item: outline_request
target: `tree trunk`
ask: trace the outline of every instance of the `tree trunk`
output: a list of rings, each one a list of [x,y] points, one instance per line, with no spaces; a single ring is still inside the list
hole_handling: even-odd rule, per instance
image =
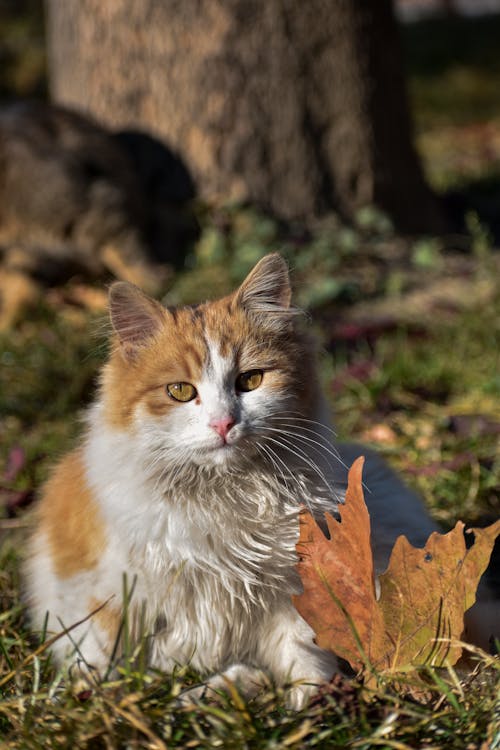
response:
[[[263,204],[285,219],[307,218],[334,209],[350,219],[361,206],[374,204],[390,214],[399,228],[408,231],[436,231],[442,227],[436,202],[424,181],[412,142],[397,29],[389,0],[148,0],[47,0],[51,92],[56,102],[76,107],[111,126],[142,128],[163,139],[182,157],[204,199],[248,200]]]

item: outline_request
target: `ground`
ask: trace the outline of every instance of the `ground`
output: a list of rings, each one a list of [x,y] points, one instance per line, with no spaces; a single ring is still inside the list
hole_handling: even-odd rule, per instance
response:
[[[500,59],[498,52],[499,17],[467,22],[460,19],[427,21],[404,29],[411,100],[415,115],[417,141],[430,181],[456,215],[463,218],[463,229],[449,237],[402,238],[395,235],[387,218],[372,209],[361,211],[354,226],[345,226],[333,215],[310,227],[284,227],[249,207],[221,205],[200,210],[201,237],[188,256],[188,268],[165,293],[167,303],[188,302],[222,293],[233,287],[260,256],[273,249],[283,252],[291,264],[298,303],[311,311],[312,324],[322,342],[322,376],[341,436],[375,445],[422,494],[437,521],[446,529],[459,518],[476,526],[499,517],[500,351],[500,304],[497,212],[500,178]],[[482,656],[476,670],[460,681],[456,675],[428,672],[425,692],[384,683],[368,691],[355,681],[338,680],[305,711],[295,715],[284,710],[280,695],[271,690],[248,705],[236,692],[218,706],[207,704],[194,711],[177,709],[175,695],[196,677],[182,671],[172,678],[147,674],[125,663],[122,679],[90,694],[71,695],[29,631],[20,602],[19,564],[34,502],[52,461],[71,446],[81,428],[80,415],[94,392],[96,371],[106,354],[106,338],[102,315],[81,305],[74,294],[55,290],[0,345],[0,736],[10,748],[218,747],[233,748],[292,747],[485,748],[499,742],[499,662]],[[21,80],[42,88],[35,61]]]

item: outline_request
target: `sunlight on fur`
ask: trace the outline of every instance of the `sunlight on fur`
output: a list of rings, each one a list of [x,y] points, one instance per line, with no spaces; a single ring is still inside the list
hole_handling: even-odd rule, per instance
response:
[[[123,577],[135,583],[128,611],[132,637],[140,638],[139,621],[148,635],[150,665],[168,671],[188,663],[208,678],[203,688],[223,689],[227,677],[249,696],[270,679],[278,685],[295,683],[289,694],[289,705],[300,709],[318,684],[330,679],[337,668],[334,655],[315,646],[312,631],[292,606],[291,596],[301,590],[295,567],[299,509],[304,503],[318,520],[343,501],[347,468],[360,453],[367,454],[365,477],[366,497],[372,518],[376,567],[383,569],[396,536],[404,532],[413,544],[421,544],[436,527],[417,498],[376,456],[354,445],[336,445],[317,374],[315,347],[292,303],[287,265],[277,253],[262,259],[232,296],[193,307],[166,309],[126,282],[116,282],[110,289],[110,313],[113,332],[111,355],[102,372],[97,399],[88,412],[86,432],[79,447],[57,465],[44,490],[26,571],[33,627],[43,630],[47,613],[49,634],[86,620],[52,646],[57,662],[70,666],[78,662],[100,676],[107,674],[120,626]],[[103,602],[110,602],[91,618],[87,617]],[[199,690],[184,698],[196,700]]]

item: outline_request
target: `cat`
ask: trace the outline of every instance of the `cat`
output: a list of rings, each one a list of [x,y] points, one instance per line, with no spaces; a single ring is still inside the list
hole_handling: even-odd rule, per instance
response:
[[[113,335],[110,357],[102,372],[97,399],[87,415],[87,429],[81,445],[57,465],[44,490],[27,563],[27,591],[34,627],[56,632],[85,620],[51,646],[57,661],[77,660],[81,674],[105,675],[120,631],[124,574],[132,592],[127,610],[132,637],[147,632],[150,665],[168,671],[188,663],[208,678],[199,690],[223,688],[229,678],[248,694],[258,691],[270,676],[277,685],[292,683],[288,704],[300,709],[317,685],[329,680],[338,668],[334,655],[315,646],[312,631],[295,609],[290,597],[301,590],[295,566],[299,508],[304,505],[320,520],[343,501],[347,468],[360,453],[367,455],[364,478],[372,521],[376,567],[383,570],[395,538],[404,531],[413,544],[422,544],[436,526],[414,493],[374,454],[352,444],[335,445],[317,373],[315,347],[292,304],[288,266],[279,254],[265,255],[234,293],[218,301],[168,310],[126,281],[110,286],[109,303]]]
[[[91,119],[67,108],[48,103],[24,101],[0,108],[0,330],[12,327],[26,306],[38,300],[45,286],[60,283],[77,274],[84,278],[96,279],[110,273],[117,278],[130,281],[157,294],[174,266],[181,265],[183,258],[182,248],[194,235],[194,219],[189,217],[186,207],[195,194],[194,184],[179,158],[157,139],[137,131],[111,132]]]

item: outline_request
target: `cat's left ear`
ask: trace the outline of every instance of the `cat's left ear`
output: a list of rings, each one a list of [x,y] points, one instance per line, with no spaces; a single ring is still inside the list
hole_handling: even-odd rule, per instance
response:
[[[127,359],[133,359],[139,349],[152,337],[157,333],[165,319],[165,310],[160,304],[146,295],[137,287],[127,282],[120,281],[112,284],[109,290],[109,307],[111,323],[120,343],[122,352]]]
[[[286,262],[277,252],[263,257],[253,269],[236,292],[236,301],[250,313],[262,315],[270,313],[283,314],[283,318],[289,317],[285,314],[292,312],[290,307],[291,299],[291,288],[288,269]]]

